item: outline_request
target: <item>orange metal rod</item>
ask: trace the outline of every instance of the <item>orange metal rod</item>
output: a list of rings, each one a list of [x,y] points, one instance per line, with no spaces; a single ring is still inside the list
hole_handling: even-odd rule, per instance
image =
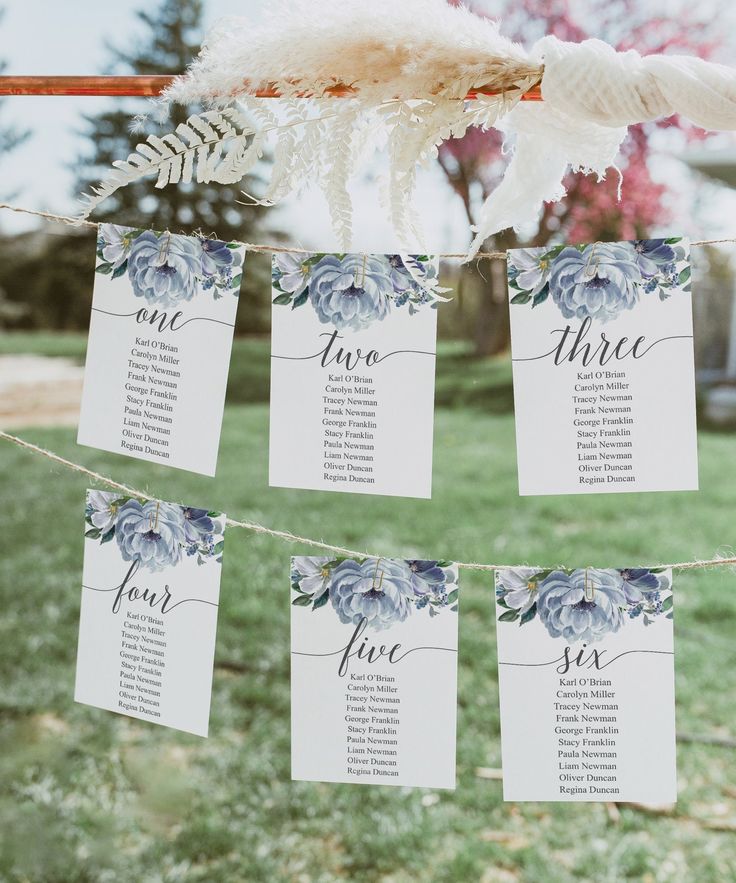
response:
[[[93,96],[148,97],[157,96],[174,80],[174,76],[160,75],[148,76],[0,76],[0,96],[17,95]],[[328,90],[333,97],[346,97],[355,93],[350,86],[338,85]],[[279,92],[274,87],[255,91],[254,96],[264,98],[279,98]],[[542,100],[540,86],[535,86],[522,96],[522,100]],[[498,94],[498,90],[489,89],[476,89],[466,97],[471,99],[479,95],[491,95]]]

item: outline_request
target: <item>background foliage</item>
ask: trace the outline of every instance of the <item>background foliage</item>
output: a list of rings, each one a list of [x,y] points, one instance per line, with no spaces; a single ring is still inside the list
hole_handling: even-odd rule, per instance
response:
[[[568,174],[566,201],[547,207],[537,232],[526,236],[508,230],[487,244],[492,249],[570,241],[645,237],[672,220],[672,185],[652,173],[660,151],[676,152],[705,134],[676,119],[631,128],[622,157],[623,201],[616,201],[617,175],[600,182],[581,174]],[[653,11],[648,0],[599,0],[509,3],[505,0],[472,0],[470,7],[480,16],[501,17],[505,34],[528,45],[548,31],[565,40],[601,37],[622,50],[634,47],[644,52],[689,52],[705,58],[719,57],[732,39],[715,16],[706,15],[695,5],[679,0],[667,14]],[[0,327],[30,329],[85,329],[90,301],[91,256],[74,231],[48,223],[36,231],[0,240],[0,289],[5,289],[5,310],[0,301]],[[117,191],[95,214],[97,219],[178,231],[197,230],[243,241],[279,241],[280,231],[266,228],[274,215],[248,204],[238,188],[214,184],[170,186],[158,191],[148,178]],[[109,47],[108,73],[178,73],[186,67],[201,43],[204,0],[163,0],[137,13],[142,38],[130,48]],[[471,341],[478,356],[505,351],[509,341],[505,270],[501,262],[460,267],[456,262],[443,270],[456,295],[454,303],[441,311],[441,334]],[[448,141],[439,152],[438,165],[473,223],[476,207],[498,182],[508,159],[502,155],[502,137],[496,130],[471,129],[463,139]],[[142,135],[130,133],[130,121],[142,105],[118,99],[102,112],[84,117],[80,134],[84,141],[73,167],[78,170],[75,194],[95,184],[116,159],[125,157]],[[266,334],[269,329],[269,257],[250,253],[245,276],[238,334]],[[724,349],[728,318],[719,314],[711,329],[718,339],[708,342],[704,358]],[[711,261],[715,285],[730,286],[730,263],[715,256]],[[0,144],[11,146],[24,134],[0,127]],[[198,108],[177,108],[173,122],[177,124]],[[258,180],[246,179],[241,188],[251,193],[260,189]]]
[[[733,574],[723,569],[675,575],[675,597],[679,801],[674,812],[602,805],[503,804],[500,782],[482,771],[501,767],[491,576],[462,572],[459,671],[458,788],[454,791],[291,783],[289,768],[288,556],[311,551],[243,531],[226,531],[210,736],[206,740],[72,703],[79,608],[85,479],[11,446],[1,446],[0,465],[14,504],[0,508],[0,606],[0,880],[16,883],[73,883],[181,881],[269,883],[327,881],[542,883],[645,881],[655,883],[723,883],[736,877],[736,827],[732,697],[736,682],[731,632],[736,610]],[[508,362],[469,359],[454,343],[443,348],[440,361],[433,501],[364,497],[356,518],[354,496],[267,488],[267,348],[264,342],[238,340],[215,480],[76,446],[74,429],[23,430],[22,436],[166,499],[206,506],[379,554],[455,557],[462,560],[601,566],[653,563],[711,554],[728,534],[736,499],[736,485],[722,480],[732,458],[732,437],[700,433],[701,492],[518,498]],[[79,352],[83,338],[66,335],[20,339],[18,348],[56,354]],[[237,391],[258,401],[234,403]]]
[[[675,809],[606,805],[503,804],[497,773],[501,764],[491,579],[462,571],[457,792],[295,783],[289,777],[288,555],[312,551],[241,531],[227,532],[209,740],[72,703],[79,609],[85,479],[4,443],[0,448],[0,546],[0,883],[253,883],[361,881],[441,883],[620,883],[721,883],[736,879],[736,779],[734,775],[734,576],[724,569],[675,575],[679,803]],[[74,429],[19,429],[24,437],[165,499],[182,500],[371,552],[515,563],[606,566],[711,557],[732,529],[736,487],[729,477],[734,454],[731,435],[700,433],[701,492],[530,498],[517,497],[511,369],[508,357],[477,358],[508,345],[504,264],[442,267],[455,296],[440,312],[433,501],[362,497],[357,513],[355,496],[267,488],[269,259],[250,254],[247,263],[229,379],[218,474],[214,480],[76,446]],[[0,325],[17,331],[0,335],[0,355],[31,354],[84,360],[94,262],[93,234],[49,225],[0,242]],[[592,34],[626,45],[691,50],[706,57],[722,39],[717,16],[696,16],[695,4],[682,3],[666,18],[652,18],[644,1],[474,3],[480,14],[502,13],[516,36],[529,41],[548,30],[568,40]],[[684,145],[685,133],[636,131],[628,148],[623,204],[613,201],[614,179],[601,185],[573,176],[565,205],[546,214],[535,244],[561,237],[602,238],[646,234],[665,221],[669,195],[650,175],[651,147],[662,135]],[[255,241],[279,235],[263,228],[259,215],[215,187],[154,192],[152,185],[125,191],[108,215],[118,221],[193,229]],[[198,0],[165,0],[139,16],[146,38],[130,52],[110,51],[110,71],[178,72],[199,40],[202,5]],[[701,369],[722,369],[728,342],[732,279],[724,252],[700,250],[695,273],[696,347]],[[474,132],[441,152],[442,167],[469,214],[504,164],[497,135]],[[87,119],[83,183],[137,140],[127,132],[127,113],[116,109]],[[0,103],[0,144],[7,152],[24,134],[5,125]],[[492,248],[523,241],[509,233]]]

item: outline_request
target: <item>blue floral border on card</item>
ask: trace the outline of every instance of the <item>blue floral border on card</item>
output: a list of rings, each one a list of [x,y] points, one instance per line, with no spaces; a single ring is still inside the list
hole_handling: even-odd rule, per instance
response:
[[[628,622],[639,621],[645,626],[651,625],[658,617],[673,618],[673,601],[671,577],[667,568],[647,569],[643,568],[611,569],[581,568],[569,571],[561,569],[547,570],[531,568],[504,568],[496,573],[496,603],[503,611],[498,618],[499,623],[516,623],[521,627],[538,618],[551,637],[574,641],[595,642],[618,630]]]
[[[330,324],[339,330],[358,331],[386,318],[393,308],[406,307],[410,315],[415,315],[422,306],[436,308],[439,302],[448,300],[441,294],[447,290],[438,285],[436,258],[425,255],[407,255],[331,254],[323,253],[307,254],[281,253],[274,255],[272,264],[273,304],[295,308],[310,304],[321,323]]]
[[[211,561],[221,564],[224,545],[224,520],[221,513],[155,500],[142,500],[126,495],[96,490],[88,490],[85,510],[86,538],[103,544],[114,541],[124,561],[138,562],[139,566],[155,572],[176,566],[184,556],[195,557],[199,566]]]
[[[242,279],[242,243],[226,242],[201,236],[189,236],[131,228],[110,224],[101,224],[98,229],[96,273],[116,279],[126,275],[134,295],[151,306],[166,309],[180,306],[202,293],[210,293],[215,301],[227,294],[238,296]]]
[[[291,584],[294,595],[291,605],[316,611],[329,604],[342,623],[357,625],[365,618],[368,629],[382,630],[404,621],[417,610],[428,611],[430,617],[438,616],[443,610],[458,612],[458,566],[449,561],[404,559],[295,556],[291,560]]]
[[[606,322],[616,318],[623,312],[632,309],[643,299],[658,296],[660,300],[666,300],[676,291],[689,292],[691,273],[688,251],[681,236],[668,238],[576,245],[558,245],[551,248],[514,249],[508,252],[508,275],[511,304],[537,307],[550,298],[565,318]]]

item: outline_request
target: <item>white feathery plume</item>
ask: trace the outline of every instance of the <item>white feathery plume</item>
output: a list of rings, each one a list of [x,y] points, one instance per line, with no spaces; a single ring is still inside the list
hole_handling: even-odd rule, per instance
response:
[[[83,218],[116,189],[144,176],[156,174],[156,187],[194,180],[235,184],[250,172],[268,146],[273,154],[269,186],[258,202],[271,205],[312,182],[323,189],[342,249],[350,248],[352,212],[348,183],[371,150],[386,147],[390,171],[380,194],[403,246],[422,240],[412,201],[417,168],[432,163],[443,140],[462,136],[469,126],[495,126],[507,133],[514,150],[503,180],[482,206],[468,258],[495,232],[532,221],[545,203],[564,197],[563,177],[570,167],[602,176],[612,165],[628,125],[679,112],[707,130],[736,129],[736,70],[682,55],[641,56],[634,51],[619,53],[598,39],[568,44],[548,35],[528,52],[500,35],[497,24],[440,0],[276,0],[263,23],[255,26],[243,18],[228,19],[212,31],[187,73],[177,79],[156,104],[160,112],[172,105],[200,102],[208,108],[163,137],[149,136],[84,199]],[[542,102],[519,103],[523,93],[541,82]],[[253,91],[275,89],[283,96],[280,102],[252,97]],[[466,100],[466,95],[480,89],[499,93]]]
[[[496,24],[439,0],[335,0],[280,2],[271,8],[264,23],[255,27],[246,19],[227,19],[212,31],[191,68],[166,91],[157,105],[203,103],[211,109],[191,117],[173,133],[162,137],[150,136],[124,161],[118,161],[109,176],[85,198],[83,218],[114,191],[139,178],[156,174],[156,187],[193,180],[234,183],[250,172],[269,142],[273,142],[269,187],[259,201],[269,205],[315,181],[324,191],[336,233],[344,249],[350,245],[352,210],[348,184],[368,153],[383,145],[388,150],[390,173],[381,193],[403,245],[422,240],[412,202],[417,167],[431,163],[443,139],[461,136],[469,125],[491,126],[541,77],[540,65],[529,65],[523,49],[500,35]],[[282,96],[277,111],[272,100],[252,98],[253,91],[276,88]],[[466,102],[467,93],[486,86],[504,93]],[[335,97],[329,92],[337,86],[350,88],[349,97]]]

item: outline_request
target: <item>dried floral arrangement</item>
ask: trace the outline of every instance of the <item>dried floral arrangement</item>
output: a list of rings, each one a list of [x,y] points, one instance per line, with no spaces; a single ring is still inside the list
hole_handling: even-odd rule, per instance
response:
[[[382,188],[382,200],[403,247],[422,246],[422,232],[412,201],[418,168],[432,163],[442,140],[462,136],[469,126],[497,127],[507,134],[514,150],[504,179],[483,207],[469,257],[493,232],[533,220],[542,203],[563,197],[562,177],[569,167],[603,176],[614,161],[629,124],[679,112],[710,130],[736,128],[736,70],[699,59],[675,55],[642,57],[635,52],[619,53],[597,39],[573,45],[545,36],[529,52],[502,36],[498,25],[442,0],[322,0],[278,0],[260,25],[238,18],[226,20],[212,32],[186,74],[176,79],[156,105],[163,120],[170,105],[200,102],[208,108],[161,137],[150,135],[84,199],[84,218],[112,192],[146,175],[156,175],[156,187],[190,181],[235,184],[250,172],[269,146],[273,157],[267,192],[250,198],[262,204],[273,204],[313,182],[324,191],[341,248],[350,249],[352,212],[348,183],[376,148],[387,151],[390,169]],[[254,91],[277,90],[280,101],[253,98]],[[542,101],[522,101],[523,96],[541,85]]]

